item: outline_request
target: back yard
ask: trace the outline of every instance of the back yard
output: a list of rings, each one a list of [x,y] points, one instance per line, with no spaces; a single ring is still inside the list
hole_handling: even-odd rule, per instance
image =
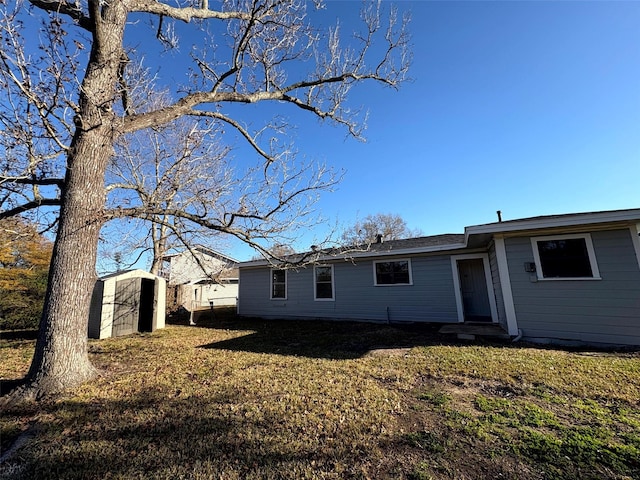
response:
[[[0,435],[4,460],[0,466],[0,478],[77,479],[183,478],[192,479],[485,479],[625,479],[640,478],[640,352],[575,351],[506,343],[465,343],[442,337],[429,327],[317,322],[253,321],[218,315],[216,319],[202,317],[195,328],[177,324],[155,333],[90,342],[91,359],[103,372],[98,379],[67,395],[6,411],[2,414]],[[34,340],[4,333],[0,342],[0,374],[5,392],[8,380],[19,379],[27,371]]]

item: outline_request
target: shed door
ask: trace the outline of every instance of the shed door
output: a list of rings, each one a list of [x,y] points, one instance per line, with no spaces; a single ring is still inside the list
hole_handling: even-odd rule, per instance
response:
[[[482,257],[481,258],[467,259],[457,261],[464,315],[464,321],[481,321],[492,322],[491,312],[483,261]]]
[[[140,279],[133,278],[122,280],[116,282],[113,326],[113,337],[117,336],[128,335],[138,331],[138,322],[140,299]]]
[[[140,332],[149,332],[153,331],[153,321],[155,306],[155,297],[154,293],[155,287],[155,281],[151,279],[141,279],[140,304],[138,328]]]

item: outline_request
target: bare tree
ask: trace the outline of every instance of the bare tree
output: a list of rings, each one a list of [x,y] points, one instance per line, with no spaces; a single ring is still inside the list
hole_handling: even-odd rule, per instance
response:
[[[408,238],[422,235],[421,230],[415,229],[410,229],[407,225],[406,221],[398,214],[387,214],[379,213],[374,215],[369,215],[363,219],[358,221],[352,226],[346,229],[342,233],[342,244],[346,246],[353,246],[370,244],[376,242],[379,235],[381,240],[394,240]]]
[[[5,94],[0,100],[0,121],[3,125],[0,218],[55,207],[56,235],[45,304],[33,361],[24,386],[13,398],[34,397],[77,385],[96,374],[87,356],[87,321],[95,271],[97,244],[102,226],[109,220],[135,217],[155,223],[163,217],[232,235],[267,253],[262,242],[275,234],[283,233],[310,214],[306,202],[333,182],[323,169],[310,173],[300,167],[287,143],[288,122],[277,117],[259,126],[243,122],[236,105],[272,103],[279,109],[293,108],[345,127],[350,134],[359,137],[362,117],[346,102],[351,88],[365,80],[396,88],[405,78],[409,61],[405,19],[399,19],[394,8],[383,16],[380,2],[372,2],[363,8],[361,29],[346,44],[337,27],[324,32],[313,27],[308,16],[306,0],[221,0],[213,9],[200,0],[180,2],[139,0],[28,0],[29,8],[18,2],[0,6],[0,81]],[[118,139],[133,132],[155,128],[185,116],[212,120],[244,140],[263,164],[249,168],[240,192],[223,206],[197,203],[184,207],[180,204],[113,202],[104,182]],[[201,48],[189,50],[190,66],[165,78],[172,97],[168,105],[140,112],[131,103],[136,88],[127,83],[154,37],[167,48],[174,48],[185,34]],[[133,26],[149,37],[132,49],[125,43],[125,31]],[[174,76],[183,72],[185,81],[176,86]],[[171,227],[172,223],[161,219],[160,223]]]
[[[121,137],[116,144],[115,153],[107,170],[107,205],[116,208],[124,203],[129,207],[160,209],[161,213],[153,216],[151,220],[143,220],[137,235],[132,237],[127,250],[138,257],[147,250],[152,253],[151,272],[157,274],[160,270],[162,260],[169,250],[178,246],[188,246],[196,243],[212,243],[213,237],[220,236],[220,231],[204,228],[192,222],[184,222],[181,218],[168,215],[166,211],[177,208],[196,211],[201,204],[220,209],[228,206],[238,186],[228,161],[229,148],[223,145],[215,131],[216,125],[208,120],[189,119],[185,117],[154,128],[149,128]],[[112,243],[107,236],[106,243]]]

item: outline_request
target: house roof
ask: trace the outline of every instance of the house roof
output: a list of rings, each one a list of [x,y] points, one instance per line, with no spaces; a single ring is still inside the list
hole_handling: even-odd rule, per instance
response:
[[[405,239],[393,240],[389,240],[377,243],[373,243],[366,246],[366,252],[385,253],[391,253],[399,250],[403,251],[409,249],[425,249],[445,246],[448,248],[452,246],[464,245],[465,238],[465,234],[441,234],[439,235],[418,237]]]
[[[468,248],[477,248],[486,246],[494,234],[532,230],[573,227],[595,225],[626,225],[640,222],[640,209],[632,209],[539,216],[477,225],[465,227],[465,234],[445,234],[387,241],[353,248],[321,250],[309,257],[318,260],[327,260],[341,258],[355,258],[436,252],[441,251],[450,251]],[[260,266],[268,265],[269,261],[261,259],[239,263],[241,267]],[[303,257],[313,252],[298,254]]]
[[[465,227],[466,244],[470,247],[474,247],[484,244],[495,234],[507,234],[515,232],[532,231],[545,229],[578,228],[583,226],[608,225],[625,225],[640,222],[640,209],[603,211],[540,216],[491,223]]]
[[[128,278],[138,277],[147,278],[161,278],[161,277],[140,269],[131,269],[127,270],[122,270],[100,276],[99,280],[103,281],[112,278],[116,277],[125,276]]]
[[[419,237],[397,240],[393,240],[350,247],[325,249],[291,255],[291,261],[295,263],[299,259],[304,257],[311,261],[315,261],[347,258],[345,259],[357,258],[422,253],[465,248],[465,234],[442,234],[440,235]],[[240,267],[269,265],[269,260],[259,259],[240,263]]]
[[[193,247],[193,249],[203,254],[217,258],[227,263],[231,263],[238,264],[239,261],[227,255],[212,249],[200,245]],[[164,255],[162,259],[169,259],[181,255],[186,254],[191,254],[188,249],[183,251],[176,253]]]
[[[523,230],[561,226],[588,225],[600,223],[608,223],[640,221],[640,208],[638,209],[632,209],[564,214],[540,216],[496,222],[466,227],[465,232],[483,233],[488,232],[494,233],[510,231]]]

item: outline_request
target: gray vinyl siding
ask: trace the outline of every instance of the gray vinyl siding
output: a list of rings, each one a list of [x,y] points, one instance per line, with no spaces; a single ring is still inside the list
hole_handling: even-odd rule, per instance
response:
[[[270,268],[240,268],[239,313],[244,316],[255,316],[267,318],[285,318],[336,319],[390,322],[414,321],[421,322],[457,322],[457,317],[450,255],[411,257],[413,285],[374,286],[373,260],[359,260],[355,263],[342,261],[334,263],[334,301],[314,301],[313,267],[287,271],[287,300],[270,300],[269,289]]]
[[[534,261],[530,237],[507,238],[505,242],[512,290],[518,326],[527,338],[550,338],[592,343],[629,344],[640,345],[640,270],[633,246],[629,229],[590,232],[601,280],[575,280],[535,281],[535,274],[524,272],[524,263]]]

